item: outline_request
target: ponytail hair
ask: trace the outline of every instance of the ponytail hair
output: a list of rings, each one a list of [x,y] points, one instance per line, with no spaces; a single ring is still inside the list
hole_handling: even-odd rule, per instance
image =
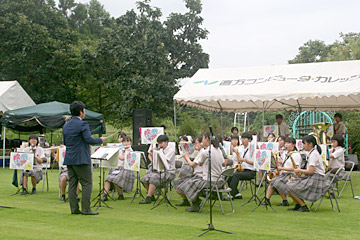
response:
[[[305,142],[309,143],[308,144],[312,143],[314,148],[316,147],[316,149],[319,153],[320,155],[322,152],[321,147],[318,145],[315,137],[311,135],[306,135],[303,139],[302,141]]]
[[[298,150],[296,146],[296,139],[292,137],[289,137],[285,139],[285,144],[286,142],[289,143],[294,144],[295,145],[293,151],[297,151]]]
[[[215,138],[211,140],[211,142],[214,148],[215,147],[216,149],[219,148],[220,142],[219,138],[216,136]],[[210,139],[210,132],[205,132],[203,135],[203,137]]]

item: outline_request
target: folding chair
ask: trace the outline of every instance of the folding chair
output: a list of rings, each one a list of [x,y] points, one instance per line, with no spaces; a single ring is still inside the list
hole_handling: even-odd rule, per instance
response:
[[[326,187],[326,190],[322,196],[321,195],[320,201],[318,205],[315,210],[315,212],[316,212],[323,200],[327,192],[330,195],[330,190],[333,190],[334,192],[334,188],[333,185],[335,180],[338,175],[339,177],[340,172],[344,170],[344,168],[339,168],[331,179],[330,183],[328,187]],[[337,207],[337,209],[336,210],[332,201],[332,198],[330,197],[329,198],[332,208],[335,211],[340,212],[340,210],[336,195],[334,193],[334,197]],[[312,202],[310,208],[311,209],[313,205],[316,202]]]
[[[47,161],[46,163],[42,163],[42,166],[43,172],[45,168],[43,183],[42,192],[44,192],[45,184],[46,182],[47,187],[47,191],[49,191],[48,174],[48,169],[50,168],[51,162],[51,157],[48,156],[46,157]]]
[[[354,193],[353,186],[351,178],[351,174],[354,168],[355,164],[354,162],[350,161],[345,161],[345,169],[350,169],[348,173],[346,173],[347,176],[344,184],[338,196],[339,199],[341,195],[344,190],[345,187],[348,181],[350,182],[353,198],[354,198]]]
[[[231,189],[228,185],[226,179],[232,176],[234,172],[234,168],[230,168],[223,170],[221,174],[217,179],[214,185],[213,184],[211,190],[209,189],[205,189],[206,193],[206,199],[202,201],[199,212],[201,212],[206,203],[209,199],[211,195],[212,191],[217,193],[217,199],[219,202],[221,209],[223,215],[225,215],[221,199],[221,194],[226,194],[230,195]],[[227,214],[226,215],[229,215],[234,213],[235,211],[232,200],[230,197],[230,203],[232,208],[232,212]],[[224,179],[221,177],[224,177],[225,182],[223,186],[220,188],[218,186],[219,181]],[[214,203],[209,203],[214,205],[216,200],[215,199]]]

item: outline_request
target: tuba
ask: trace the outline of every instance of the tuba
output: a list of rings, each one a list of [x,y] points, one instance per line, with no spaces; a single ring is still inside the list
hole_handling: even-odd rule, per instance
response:
[[[243,169],[241,163],[239,163],[235,165],[235,171],[238,172],[243,172]],[[234,148],[234,152],[236,153],[237,158],[240,158],[240,154],[238,150],[238,148],[236,148],[235,150]]]
[[[332,123],[321,122],[311,125],[311,126],[314,130],[314,132],[309,133],[309,135],[313,135],[316,139],[318,144],[321,145],[330,145],[328,144],[327,143],[327,139],[326,134],[327,130],[331,124]],[[328,161],[325,156],[325,160],[324,158],[323,160],[324,165],[327,171],[329,162]]]

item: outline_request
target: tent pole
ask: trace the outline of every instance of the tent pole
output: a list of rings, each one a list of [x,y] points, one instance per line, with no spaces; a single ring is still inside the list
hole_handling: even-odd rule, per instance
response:
[[[220,118],[221,130],[221,135],[223,138],[223,124],[222,115],[223,111],[221,110],[220,114]]]
[[[177,125],[176,120],[176,102],[175,100],[173,101],[174,107],[174,129],[175,141],[175,145],[177,142],[177,127],[176,123]]]
[[[264,111],[265,113],[264,108],[264,103],[263,101],[262,114],[262,131],[260,132],[262,132],[261,136],[262,134],[261,139],[263,143],[264,140],[264,132],[263,134],[264,128]]]
[[[3,168],[5,168],[5,144],[6,132],[6,128],[4,125],[3,134],[3,160],[2,158],[3,162]]]

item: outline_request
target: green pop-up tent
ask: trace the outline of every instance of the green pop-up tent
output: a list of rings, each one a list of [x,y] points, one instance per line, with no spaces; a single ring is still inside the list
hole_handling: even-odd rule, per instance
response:
[[[5,112],[2,120],[2,124],[4,127],[13,129],[18,131],[25,132],[41,131],[44,129],[55,129],[62,128],[66,121],[71,118],[70,106],[71,105],[55,101],[54,101],[52,102],[44,103],[33,106],[21,108],[14,110],[10,110]],[[84,120],[89,123],[92,134],[99,133],[105,133],[104,117],[103,114],[97,113],[86,109],[86,116]]]

